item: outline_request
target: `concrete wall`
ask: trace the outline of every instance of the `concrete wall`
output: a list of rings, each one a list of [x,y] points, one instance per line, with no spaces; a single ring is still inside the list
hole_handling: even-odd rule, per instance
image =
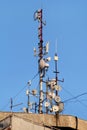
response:
[[[66,130],[64,129],[71,130],[75,130],[73,129],[82,130],[87,130],[87,121],[83,120],[80,119],[74,116],[66,115],[60,115],[56,116],[56,115],[43,114],[39,114],[25,113],[6,113],[0,112],[0,118],[1,130],[3,127],[1,126],[4,126],[4,128],[9,126],[11,123],[12,128],[11,126],[12,130],[38,130],[38,129],[43,130],[50,130],[50,128],[54,127],[58,129],[59,127],[60,129],[58,130]],[[48,129],[47,127],[48,125]],[[7,128],[6,130],[8,130]]]
[[[32,122],[30,122],[21,118],[19,118],[15,116],[13,116],[12,119],[12,130],[50,130],[50,129],[43,126],[40,125],[42,124],[36,124]]]
[[[3,130],[9,127],[10,127],[11,123],[11,117],[10,116],[0,121],[0,130]]]
[[[26,130],[24,129],[29,130],[49,130],[54,127],[58,130],[67,130],[65,129],[70,130],[76,130],[74,129],[79,130],[87,130],[87,121],[82,120],[75,117],[69,116],[60,116],[59,120],[58,118],[58,122],[57,126],[55,125],[56,123],[53,124],[53,121],[51,117],[49,115],[49,121],[47,120],[48,124],[47,125],[46,120],[47,118],[48,120],[48,116],[46,119],[46,114],[44,118],[45,121],[42,121],[43,117],[43,114],[41,117],[41,115],[37,115],[37,118],[34,114],[32,115],[35,116],[35,119],[33,116],[33,119],[31,118],[25,118],[25,117],[29,115],[24,114],[24,118],[23,115],[23,113],[21,117],[21,115],[13,115],[12,118],[12,130]],[[45,127],[47,126],[51,127],[49,128]],[[50,126],[49,124],[50,121]],[[30,115],[31,117],[31,114]],[[38,117],[39,116],[39,119]]]

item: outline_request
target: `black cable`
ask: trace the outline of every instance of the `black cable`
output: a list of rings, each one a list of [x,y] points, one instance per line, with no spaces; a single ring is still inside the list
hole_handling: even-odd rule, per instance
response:
[[[13,99],[17,97],[27,86],[27,84],[16,94],[13,98]],[[34,76],[31,80],[31,82],[36,78],[39,73],[38,73],[35,75]]]
[[[32,82],[37,76],[40,72],[39,72],[35,75],[34,76],[31,81]]]
[[[15,99],[27,86],[27,83],[14,97],[11,99]],[[8,101],[8,102],[2,109],[4,110],[10,103],[10,101]],[[34,76],[31,80],[32,81],[36,78],[39,73],[39,72],[35,75]]]
[[[87,95],[87,91],[86,93],[83,93],[76,96],[75,97],[64,100],[63,102],[67,102],[71,100],[76,99],[79,97],[86,95]]]
[[[66,100],[76,99],[76,100],[86,108],[87,108],[87,105],[85,104],[81,101],[77,99],[77,98],[86,94],[87,94],[87,93],[83,93],[79,95],[75,96],[70,92],[63,87],[62,87],[64,90],[65,91],[71,96],[73,97],[69,99]],[[66,103],[65,101],[67,100],[64,101]]]

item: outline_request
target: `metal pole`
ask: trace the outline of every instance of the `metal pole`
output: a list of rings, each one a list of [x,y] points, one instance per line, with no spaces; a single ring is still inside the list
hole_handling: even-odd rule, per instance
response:
[[[11,97],[10,102],[11,100],[11,106],[10,107],[12,113],[13,103],[13,99]]]
[[[40,61],[43,60],[43,31],[42,33],[43,25],[44,24],[42,18],[42,9],[38,10],[35,12],[35,20],[38,20],[39,23],[38,32],[39,43],[38,44],[39,52],[38,57],[39,55],[38,65],[39,79],[39,96],[40,94],[39,101],[39,105],[38,112],[40,113],[44,113],[42,111],[43,105],[42,107],[43,101],[43,87],[42,82],[43,84],[43,78],[44,72],[43,68],[40,67]]]
[[[58,69],[57,65],[58,57],[56,53],[55,55],[55,60],[54,58],[55,62],[55,70],[56,76],[55,74],[56,78],[55,76],[56,80],[56,86],[58,83]],[[56,97],[58,95],[58,91],[56,89]]]
[[[29,94],[28,95],[28,103],[27,101],[28,109],[28,114],[30,112],[30,108],[29,104],[30,106]]]
[[[43,26],[41,25],[43,25],[42,20],[42,8],[40,11],[40,25],[38,29],[39,33],[39,41],[40,39],[39,48],[39,70],[40,74],[39,79],[40,77],[39,82],[39,88],[40,86],[39,90],[40,88],[39,93],[40,94],[39,101],[39,113],[42,113],[42,108],[43,94],[43,90],[42,85],[43,81],[42,83],[43,79],[43,75],[42,77],[43,73],[43,71],[40,67],[40,61],[43,57],[43,43],[42,34],[42,30]]]

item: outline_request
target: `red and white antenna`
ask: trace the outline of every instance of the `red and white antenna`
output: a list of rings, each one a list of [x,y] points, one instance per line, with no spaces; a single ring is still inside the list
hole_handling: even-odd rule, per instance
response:
[[[44,21],[43,23],[42,15],[42,11],[44,10],[41,9],[39,10],[37,10],[34,14],[34,18],[36,21],[37,19],[39,23],[38,32],[38,37],[39,41],[38,46],[39,50],[38,57],[39,55],[38,65],[39,79],[39,96],[40,94],[39,101],[39,110],[38,108],[39,113],[43,113],[43,109],[42,111],[43,107],[43,84],[42,86],[43,82],[43,78],[45,75],[46,68],[47,70],[49,66],[48,62],[47,64],[46,61],[43,59],[44,53],[43,51],[45,51],[42,49],[47,47],[43,47],[43,25],[45,25]],[[34,48],[34,53],[36,51]]]

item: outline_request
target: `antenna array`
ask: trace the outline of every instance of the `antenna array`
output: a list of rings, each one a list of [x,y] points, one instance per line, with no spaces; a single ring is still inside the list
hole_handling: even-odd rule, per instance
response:
[[[38,56],[38,65],[39,81],[39,101],[38,103],[34,102],[36,103],[30,103],[30,97],[28,96],[32,95],[35,96],[37,95],[37,91],[33,89],[31,93],[28,89],[26,93],[26,94],[28,98],[28,112],[30,112],[30,107],[32,108],[34,105],[35,113],[36,113],[38,107],[38,113],[42,114],[45,110],[45,113],[59,113],[63,111],[64,107],[64,105],[62,101],[61,103],[61,99],[58,93],[61,89],[61,86],[59,86],[58,81],[64,82],[62,81],[64,80],[59,80],[58,77],[58,68],[57,66],[58,58],[57,54],[55,54],[54,59],[55,65],[55,69],[54,74],[55,72],[55,77],[54,79],[50,79],[44,80],[45,79],[45,75],[48,69],[49,69],[49,65],[48,63],[51,59],[50,57],[46,58],[45,59],[45,55],[47,55],[49,51],[49,43],[48,41],[44,47],[43,42],[43,25],[46,25],[44,21],[43,23],[43,19],[42,14],[43,10],[42,9],[38,10],[34,13],[34,20],[37,20],[39,24],[38,31],[38,37],[39,41],[38,46],[38,52],[34,47],[34,56]],[[43,83],[45,83],[46,88],[43,88]]]

